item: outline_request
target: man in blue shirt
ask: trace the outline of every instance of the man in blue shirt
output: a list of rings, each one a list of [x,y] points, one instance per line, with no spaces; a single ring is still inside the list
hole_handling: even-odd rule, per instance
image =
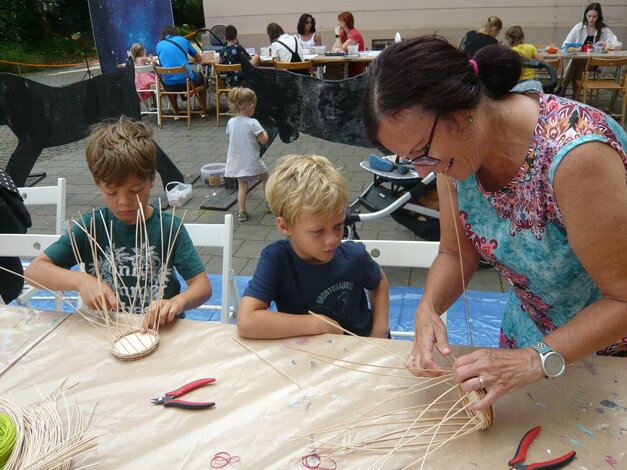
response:
[[[161,35],[161,39],[157,45],[156,51],[159,59],[159,63],[161,67],[178,67],[182,65],[186,67],[190,77],[196,87],[206,82],[202,72],[193,72],[188,63],[188,53],[197,62],[202,62],[202,55],[195,49],[189,41],[180,35],[175,27],[168,25],[163,28]],[[162,76],[165,88],[169,91],[186,91],[186,74],[173,74]],[[203,89],[202,97],[205,101],[205,92]]]

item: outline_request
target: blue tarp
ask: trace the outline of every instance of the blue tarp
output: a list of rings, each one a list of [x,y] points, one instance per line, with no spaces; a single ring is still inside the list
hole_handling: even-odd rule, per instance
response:
[[[473,340],[473,346],[498,347],[499,332],[502,316],[508,294],[489,292],[467,291],[467,296]],[[395,331],[414,331],[414,313],[423,293],[423,288],[402,287],[390,286],[390,330]],[[452,344],[469,345],[469,341],[466,324],[464,301],[461,297],[449,310],[447,316],[447,325],[449,340]],[[220,310],[191,310],[186,312],[186,318],[201,321],[220,321]],[[219,305],[221,297],[221,275],[208,274],[213,288],[213,295],[206,305]],[[31,303],[33,307],[54,310],[54,300],[34,300]],[[251,278],[247,276],[236,276],[239,294],[242,294]],[[72,308],[65,304],[64,311],[71,312]],[[180,279],[183,288],[185,283]]]

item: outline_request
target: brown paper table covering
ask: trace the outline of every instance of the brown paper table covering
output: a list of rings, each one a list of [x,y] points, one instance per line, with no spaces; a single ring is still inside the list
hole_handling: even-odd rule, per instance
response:
[[[4,373],[9,367],[64,321],[68,318],[67,314],[60,312],[55,312],[36,309],[29,309],[4,305],[0,305],[0,376]]]
[[[160,347],[150,356],[134,362],[122,362],[112,357],[106,340],[79,315],[73,315],[0,378],[0,393],[10,392],[24,404],[38,399],[37,388],[44,392],[56,388],[64,379],[77,384],[66,395],[87,410],[97,401],[94,425],[100,444],[97,450],[78,460],[75,466],[97,462],[91,469],[207,469],[214,454],[222,450],[241,457],[241,462],[226,468],[241,469],[301,469],[300,457],[312,451],[307,440],[290,438],[357,416],[360,411],[391,396],[413,380],[376,376],[343,369],[288,348],[292,345],[359,362],[398,365],[400,360],[353,337],[333,335],[277,340],[243,340],[259,354],[299,382],[302,390],[233,340],[237,330],[231,325],[182,320],[160,330]],[[627,469],[627,438],[626,359],[591,357],[569,368],[564,376],[556,380],[545,380],[500,399],[495,406],[496,422],[489,430],[477,432],[449,443],[429,457],[424,469],[505,469],[523,434],[536,424],[544,427],[529,451],[527,463],[552,459],[574,449],[578,458],[567,468],[592,469]],[[215,409],[191,411],[152,405],[148,400],[204,376],[217,378],[215,383],[188,393],[184,398],[193,401],[216,401]],[[370,453],[356,452],[336,456],[339,469],[365,469],[379,458]],[[384,468],[399,469],[417,458],[414,454],[397,451]],[[409,341],[375,340],[405,358],[411,346]],[[408,405],[431,401],[443,388],[423,392],[405,401]],[[470,349],[455,347],[456,355]]]

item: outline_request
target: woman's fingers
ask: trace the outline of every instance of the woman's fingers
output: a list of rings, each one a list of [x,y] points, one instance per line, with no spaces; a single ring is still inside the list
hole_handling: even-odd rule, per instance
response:
[[[464,392],[471,392],[481,388],[486,390],[486,396],[470,406],[470,410],[482,410],[487,408],[499,397],[539,380],[543,377],[542,371],[535,363],[533,355],[528,351],[529,348],[511,350],[501,349],[481,349],[460,357],[454,362],[453,371],[454,378]]]

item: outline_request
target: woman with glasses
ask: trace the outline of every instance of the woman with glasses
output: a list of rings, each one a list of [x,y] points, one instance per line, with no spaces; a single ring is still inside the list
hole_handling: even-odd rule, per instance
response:
[[[470,406],[475,410],[487,409],[498,397],[545,377],[559,377],[566,365],[593,353],[623,356],[627,354],[627,174],[627,135],[617,122],[596,109],[571,100],[539,92],[509,93],[521,74],[519,54],[506,47],[494,45],[479,50],[473,60],[439,36],[428,36],[401,42],[384,50],[369,70],[369,85],[365,100],[364,115],[366,129],[374,142],[409,160],[422,178],[435,171],[440,205],[441,236],[439,253],[427,277],[425,292],[415,314],[416,340],[406,364],[418,376],[438,376],[444,368],[434,360],[433,348],[448,356],[450,352],[445,325],[439,318],[461,294],[482,259],[492,263],[511,288],[500,331],[500,349],[481,349],[454,360],[453,376],[465,392],[486,388],[486,397]]]
[[[321,39],[320,35],[316,30],[316,23],[314,18],[309,13],[303,13],[298,22],[297,29],[299,38],[304,49],[321,45]]]

